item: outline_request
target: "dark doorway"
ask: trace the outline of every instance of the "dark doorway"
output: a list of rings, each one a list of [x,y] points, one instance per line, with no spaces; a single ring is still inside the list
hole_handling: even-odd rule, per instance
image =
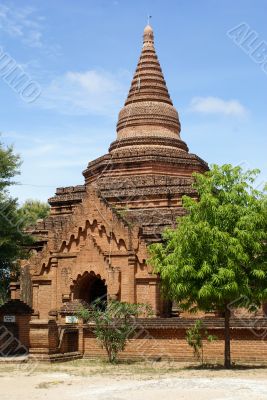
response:
[[[82,300],[90,304],[98,299],[102,301],[100,302],[106,303],[107,297],[107,287],[104,280],[102,280],[100,276],[92,273],[86,273],[78,279],[74,289],[74,298]]]

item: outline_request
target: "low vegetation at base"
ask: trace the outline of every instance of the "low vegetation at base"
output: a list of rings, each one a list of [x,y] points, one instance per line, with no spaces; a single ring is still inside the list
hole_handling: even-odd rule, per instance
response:
[[[87,308],[83,306],[77,311],[76,315],[86,323],[91,322],[94,324],[93,331],[97,339],[106,351],[110,363],[115,363],[117,360],[118,353],[124,350],[128,339],[132,336],[136,327],[135,320],[138,316],[149,316],[151,313],[151,307],[145,304],[132,304],[124,302],[112,301],[104,302],[100,300],[96,300]]]
[[[197,320],[192,328],[189,328],[186,332],[186,340],[190,347],[192,347],[194,355],[198,361],[201,361],[202,366],[204,362],[204,348],[203,341],[206,340],[210,343],[217,339],[218,338],[214,335],[210,335],[206,329],[205,331],[203,327],[203,323],[201,320]]]

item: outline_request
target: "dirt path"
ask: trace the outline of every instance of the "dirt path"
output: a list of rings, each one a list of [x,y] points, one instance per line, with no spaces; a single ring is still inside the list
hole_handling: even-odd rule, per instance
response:
[[[52,366],[41,366],[29,375],[19,367],[0,365],[0,394],[1,400],[75,400],[145,400],[177,400],[205,400],[209,399],[218,400],[267,400],[267,369],[244,369],[231,371],[217,370],[207,370],[187,369],[173,366],[171,370],[164,370],[165,366],[157,365],[155,369],[150,365],[121,365],[113,367],[102,364],[81,363]]]

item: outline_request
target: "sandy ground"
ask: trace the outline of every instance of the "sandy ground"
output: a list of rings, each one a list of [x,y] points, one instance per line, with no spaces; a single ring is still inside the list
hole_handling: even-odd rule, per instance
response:
[[[114,366],[110,366],[105,363],[82,360],[56,365],[38,365],[32,372],[27,365],[0,364],[0,400],[31,400],[35,399],[58,400],[92,400],[171,400],[175,399],[184,400],[202,400],[206,399],[221,400],[267,400],[267,368],[240,367],[230,371],[219,369],[201,369],[191,366],[178,364],[170,366],[163,363],[148,363],[122,364]]]

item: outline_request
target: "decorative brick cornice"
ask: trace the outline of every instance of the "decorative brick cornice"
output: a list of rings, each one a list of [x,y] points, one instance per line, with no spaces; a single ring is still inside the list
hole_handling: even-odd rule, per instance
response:
[[[117,140],[111,143],[109,150],[110,152],[114,152],[123,147],[123,148],[128,147],[132,147],[137,145],[140,146],[166,146],[184,150],[188,153],[188,148],[186,144],[186,143],[179,139],[170,138],[166,137],[151,136],[147,137],[136,137]]]

